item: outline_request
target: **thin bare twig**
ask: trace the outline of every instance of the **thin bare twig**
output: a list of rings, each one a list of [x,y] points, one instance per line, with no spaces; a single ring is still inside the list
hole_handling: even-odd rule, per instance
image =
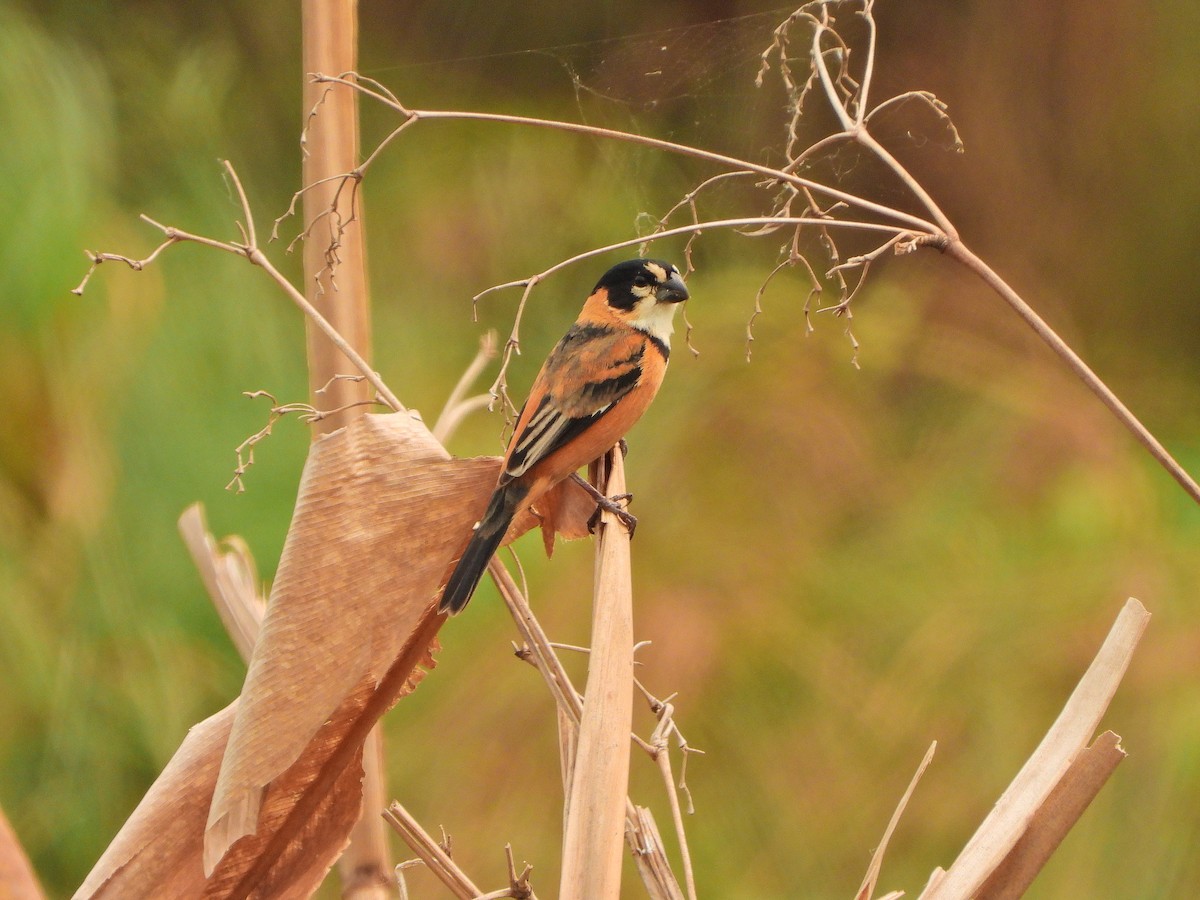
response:
[[[871,900],[877,883],[886,849],[903,813],[906,808],[917,785],[933,758],[937,745],[935,740],[930,746],[909,783],[897,806],[873,855],[863,881],[856,895],[856,900]]]
[[[585,251],[563,260],[534,275],[488,287],[473,297],[473,303],[496,291],[521,287],[523,291],[514,316],[513,327],[502,354],[500,369],[489,391],[493,400],[502,398],[508,408],[516,410],[507,394],[507,371],[513,355],[520,352],[520,327],[529,298],[535,286],[550,276],[579,262],[617,250],[655,240],[712,229],[742,229],[753,226],[769,225],[773,227],[812,225],[823,227],[829,226],[868,232],[881,232],[898,240],[913,238],[913,233],[902,227],[886,224],[848,220],[828,219],[816,216],[751,216],[700,222],[664,230],[644,238],[627,239]],[[937,240],[937,234],[921,234],[932,242]],[[842,268],[837,268],[833,273],[840,274]]]
[[[450,394],[432,429],[433,435],[444,444],[465,418],[471,413],[488,406],[491,401],[491,395],[481,395],[468,398],[466,394],[489,363],[497,356],[495,331],[490,330],[481,338],[479,351],[467,368]]]
[[[686,760],[689,753],[704,753],[689,747],[674,720],[674,706],[669,702],[650,698],[652,708],[659,717],[659,723],[654,732],[650,742],[666,791],[679,846],[685,881],[689,900],[697,900],[695,878],[676,784],[672,771],[669,749],[669,737],[674,734],[683,753],[684,763],[678,788],[684,790],[688,799],[689,813],[693,812],[691,796],[687,789],[683,774],[686,770]],[[638,686],[646,696],[651,697],[639,682]]]
[[[841,200],[861,210],[886,217],[913,230],[934,232],[938,229],[933,223],[914,215],[824,184],[767,166],[682,144],[632,133],[572,122],[465,110],[411,110],[348,77],[329,76],[318,73],[311,76],[316,82],[346,84],[388,106],[407,118],[418,120],[468,120],[546,128],[627,142],[711,162],[730,169],[743,170],[816,191],[833,199]]]
[[[232,480],[226,485],[226,489],[240,494],[246,492],[243,478],[250,467],[254,465],[254,449],[256,445],[272,434],[274,426],[282,418],[290,414],[297,414],[304,423],[311,424],[348,409],[366,405],[373,405],[375,401],[360,401],[344,405],[334,409],[320,410],[307,403],[297,402],[285,404],[280,404],[273,394],[264,390],[242,392],[245,397],[253,399],[264,397],[268,398],[271,404],[266,425],[235,448],[237,463]]]
[[[1157,439],[1075,352],[1018,294],[985,263],[961,242],[955,242],[945,252],[976,274],[998,294],[1017,314],[1070,368],[1151,455],[1175,480],[1193,500],[1200,503],[1200,486]]]
[[[482,893],[454,861],[448,851],[423,829],[414,817],[398,802],[394,801],[382,814],[409,847],[441,882],[460,900],[472,900]]]
[[[405,407],[364,359],[290,281],[278,271],[253,240],[254,234],[253,217],[236,171],[229,161],[225,160],[222,165],[236,188],[242,206],[247,240],[243,243],[221,241],[160,223],[144,214],[140,217],[167,237],[152,254],[143,260],[136,260],[116,254],[104,253],[87,253],[93,265],[74,293],[81,294],[96,267],[106,261],[120,261],[139,272],[169,246],[183,242],[193,242],[242,257],[264,270],[300,309],[350,361],[375,389],[383,402],[395,411],[403,411]]]

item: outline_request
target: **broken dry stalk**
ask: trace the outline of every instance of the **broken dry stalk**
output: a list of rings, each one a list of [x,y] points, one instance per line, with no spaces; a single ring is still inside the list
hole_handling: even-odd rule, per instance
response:
[[[383,813],[383,817],[438,879],[460,900],[472,900],[482,893],[454,861],[446,850],[426,832],[416,820],[399,802],[393,801]]]
[[[949,900],[973,896],[1008,856],[1051,793],[1067,774],[1075,757],[1084,751],[1120,682],[1149,620],[1149,614],[1139,601],[1129,598],[1104,643],[1049,731],[948,870],[921,895],[922,900]]]
[[[864,880],[856,894],[856,900],[871,900],[877,883],[886,849],[904,811],[919,781],[933,758],[937,745],[935,740],[930,746],[910,781],[893,814],[878,845],[873,854]]]

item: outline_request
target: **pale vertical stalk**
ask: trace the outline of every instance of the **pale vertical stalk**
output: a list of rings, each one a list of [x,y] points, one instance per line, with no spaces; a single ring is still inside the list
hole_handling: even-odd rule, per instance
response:
[[[371,331],[362,218],[362,192],[337,177],[354,169],[358,163],[359,144],[357,96],[346,87],[314,84],[305,76],[302,113],[307,123],[302,173],[303,184],[314,186],[303,195],[305,228],[312,226],[304,243],[304,291],[310,302],[355,349],[369,357]],[[357,0],[302,0],[303,22],[302,75],[319,71],[351,71],[357,67]],[[325,409],[342,407],[372,398],[368,384],[342,379],[328,385],[334,375],[356,373],[356,367],[310,322],[306,323],[310,390],[314,392],[328,384],[322,395],[313,395],[314,406]],[[341,428],[364,408],[356,407],[314,424],[317,434]]]
[[[364,776],[362,784],[363,802],[362,813],[350,836],[350,843],[339,861],[339,872],[343,886],[343,897],[358,900],[382,900],[395,897],[387,829],[380,812],[387,807],[388,800],[385,774],[384,745],[382,730],[377,725],[369,733],[363,748],[363,764]]]
[[[592,634],[588,675],[569,796],[560,895],[561,900],[608,900],[619,896],[623,843],[626,821],[634,668],[629,533],[610,512],[604,512],[597,545]],[[610,496],[626,492],[621,453],[612,453],[610,474],[597,482]]]
[[[304,185],[314,185],[304,196],[305,227],[313,225],[303,246],[304,292],[309,301],[358,353],[369,361],[371,330],[360,190],[347,190],[337,176],[358,166],[359,140],[357,95],[338,85],[331,91],[304,78],[302,114],[306,123],[302,178]],[[376,725],[364,744],[363,812],[338,866],[348,896],[371,897],[387,882],[392,865],[389,858],[386,829],[380,815],[386,800],[382,736]],[[334,378],[338,375],[357,373],[355,365],[310,321],[306,321],[309,382],[313,405],[320,409],[347,408],[314,424],[314,437],[343,427],[368,408],[354,405],[371,399],[372,388],[364,381]],[[302,76],[318,71],[347,71],[357,69],[357,0],[302,0]]]

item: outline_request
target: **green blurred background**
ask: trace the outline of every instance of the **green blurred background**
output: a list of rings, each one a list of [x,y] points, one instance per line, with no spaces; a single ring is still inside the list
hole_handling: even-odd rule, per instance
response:
[[[858,366],[840,321],[822,315],[805,338],[802,278],[786,273],[768,291],[750,365],[745,361],[745,324],[781,241],[711,234],[697,244],[689,314],[701,357],[680,350],[657,405],[630,437],[629,475],[636,499],[635,583],[643,681],[660,696],[676,691],[680,727],[705,756],[691,761],[691,847],[703,896],[730,898],[850,897],[917,762],[935,738],[940,748],[889,849],[880,887],[919,890],[933,866],[948,864],[1049,725],[1127,596],[1139,596],[1155,617],[1107,719],[1131,754],[1034,885],[1031,897],[1189,897],[1200,883],[1200,511],[986,288],[931,251],[881,265],[855,305]],[[309,432],[290,420],[260,447],[243,496],[226,493],[237,444],[265,423],[266,405],[239,392],[265,388],[285,400],[306,399],[302,323],[286,301],[242,261],[192,246],[177,247],[141,275],[107,265],[79,300],[68,293],[86,271],[83,247],[145,255],[157,239],[137,214],[229,239],[238,210],[216,160],[230,157],[247,185],[263,231],[299,185],[299,3],[0,2],[2,293],[0,301],[0,672],[0,800],[52,897],[73,891],[192,725],[236,696],[244,674],[174,530],[185,505],[203,500],[215,533],[244,535],[269,579],[282,546]],[[1200,471],[1200,309],[1193,266],[1200,237],[1200,7],[1185,0],[999,3],[881,2],[877,95],[924,87],[948,102],[968,151],[958,156],[937,123],[913,108],[880,123],[882,134],[925,181],[973,246],[1044,314],[1194,473]],[[365,184],[378,366],[400,398],[432,419],[489,326],[508,331],[517,294],[493,295],[472,323],[470,295],[633,232],[639,212],[660,213],[712,170],[621,146],[499,126],[427,123],[407,133]],[[758,54],[787,8],[732,2],[642,4],[616,0],[590,4],[362,4],[362,68],[415,106],[512,111],[614,124],[767,161],[780,160],[782,94],[753,88]],[[554,895],[561,819],[553,707],[535,672],[511,657],[512,628],[489,586],[447,630],[437,672],[387,719],[391,790],[428,826],[446,825],[463,866],[490,888],[503,884],[503,843],[536,865],[534,884]],[[521,545],[535,604],[554,639],[587,642],[590,548],[565,545],[547,565],[534,538]],[[511,382],[519,393],[599,272],[620,255],[559,274],[534,296]],[[472,420],[450,445],[462,455],[500,451],[501,417]],[[849,155],[835,159],[830,173],[892,202],[900,196]],[[653,765],[635,755],[633,795],[669,821]],[[364,108],[365,142],[387,133],[393,119]],[[727,215],[741,195],[715,195],[709,213]],[[415,896],[441,896],[427,875],[414,875]],[[654,253],[679,260],[683,245],[664,241]]]

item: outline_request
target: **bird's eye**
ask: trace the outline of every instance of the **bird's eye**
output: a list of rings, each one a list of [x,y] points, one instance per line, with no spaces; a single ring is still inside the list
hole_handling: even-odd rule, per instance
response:
[[[633,280],[633,285],[640,288],[647,286],[649,282],[646,276],[638,274]]]

